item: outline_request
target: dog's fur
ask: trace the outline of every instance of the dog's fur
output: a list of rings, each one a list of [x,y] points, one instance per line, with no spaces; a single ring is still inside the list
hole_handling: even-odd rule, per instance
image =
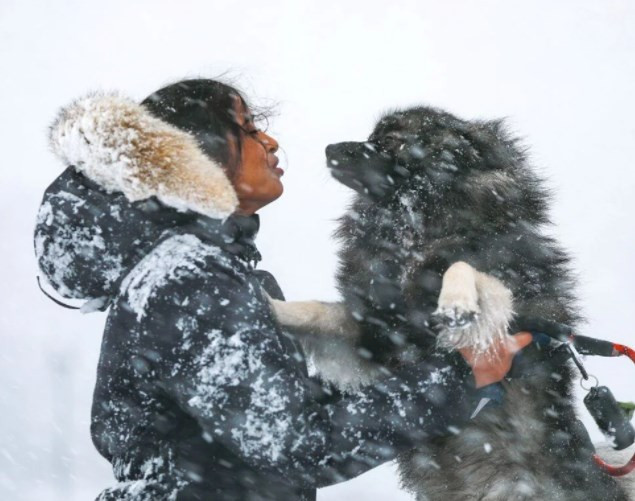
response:
[[[422,107],[391,113],[381,119],[366,142],[337,144],[327,147],[327,161],[335,177],[358,192],[337,233],[342,243],[338,281],[343,304],[273,302],[280,322],[300,333],[321,375],[346,389],[370,382],[393,364],[419,360],[434,350],[471,346],[485,350],[495,336],[505,335],[512,308],[520,315],[539,317],[575,326],[580,323],[568,255],[543,231],[548,222],[548,193],[527,162],[525,152],[500,121],[465,121],[437,109]],[[527,346],[506,385],[503,404],[483,409],[458,436],[434,440],[400,458],[401,482],[421,500],[628,500],[622,488],[592,462],[590,448],[579,428],[572,401],[572,372],[556,347]],[[439,335],[430,327],[434,316],[443,326]]]

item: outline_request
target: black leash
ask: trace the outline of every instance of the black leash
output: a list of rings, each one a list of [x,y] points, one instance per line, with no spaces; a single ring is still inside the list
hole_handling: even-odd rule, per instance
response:
[[[588,380],[589,376],[580,359],[578,354],[608,357],[614,357],[625,356],[635,363],[635,350],[627,346],[612,342],[584,336],[576,335],[570,326],[538,318],[518,317],[512,324],[512,332],[529,331],[532,335],[537,334],[545,335],[562,343],[566,346],[570,356],[578,368],[584,380]],[[613,441],[613,449],[622,450],[635,443],[635,430],[630,422],[630,417],[626,414],[612,394],[608,387],[599,385],[596,377],[596,386],[590,389],[584,388],[589,392],[584,399],[584,404],[603,433]],[[628,463],[622,466],[609,465],[595,453],[592,458],[605,472],[612,476],[623,476],[635,470],[635,453]]]

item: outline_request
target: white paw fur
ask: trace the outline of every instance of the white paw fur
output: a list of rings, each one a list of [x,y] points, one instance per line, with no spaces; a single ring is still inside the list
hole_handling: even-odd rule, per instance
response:
[[[439,346],[446,349],[471,348],[477,352],[486,353],[495,340],[507,335],[507,330],[513,314],[513,303],[511,291],[495,278],[480,272],[463,262],[457,262],[450,267],[444,275],[438,306],[435,315],[442,325],[437,341]]]
[[[481,314],[478,299],[476,270],[464,262],[456,262],[444,273],[442,288],[438,302],[438,307],[434,314],[437,320],[448,328],[461,328],[466,327]]]

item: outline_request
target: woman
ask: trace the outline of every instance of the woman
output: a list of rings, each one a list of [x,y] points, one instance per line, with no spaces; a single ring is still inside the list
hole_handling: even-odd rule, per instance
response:
[[[118,485],[101,493],[99,500],[314,500],[316,488],[353,477],[395,456],[426,437],[442,434],[467,420],[479,400],[475,388],[501,379],[508,368],[517,344],[501,345],[501,363],[475,367],[471,353],[464,353],[466,361],[449,368],[442,359],[399,370],[378,384],[351,395],[334,394],[308,377],[304,357],[296,342],[280,332],[261,287],[274,297],[282,294],[271,276],[253,269],[260,256],[253,242],[258,226],[257,211],[283,194],[275,140],[256,127],[244,98],[233,88],[213,80],[193,80],[176,83],[154,93],[140,105],[116,95],[90,95],[64,109],[50,131],[52,147],[68,168],[47,190],[40,211],[35,240],[40,267],[56,290],[66,297],[86,299],[85,310],[110,308],[103,340],[93,404],[92,437],[99,452],[112,463]]]

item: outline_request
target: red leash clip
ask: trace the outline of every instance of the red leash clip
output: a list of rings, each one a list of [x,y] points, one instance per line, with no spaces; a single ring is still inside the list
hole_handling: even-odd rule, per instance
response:
[[[635,453],[627,464],[623,466],[616,466],[610,465],[603,460],[595,453],[593,456],[594,461],[607,473],[612,476],[624,476],[631,472],[635,469]],[[635,350],[623,345],[617,344],[613,344],[613,349],[614,351],[613,356],[619,356],[624,355],[630,358],[635,364]]]
[[[584,336],[575,335],[571,326],[535,317],[520,317],[516,318],[512,327],[512,332],[528,331],[534,333],[543,333],[552,338],[569,345],[569,350],[584,379],[589,377],[577,354],[607,357],[628,356],[635,364],[635,350],[626,346],[608,341]],[[603,471],[612,476],[623,476],[635,470],[635,454],[625,466],[611,466],[594,453],[593,459]]]

